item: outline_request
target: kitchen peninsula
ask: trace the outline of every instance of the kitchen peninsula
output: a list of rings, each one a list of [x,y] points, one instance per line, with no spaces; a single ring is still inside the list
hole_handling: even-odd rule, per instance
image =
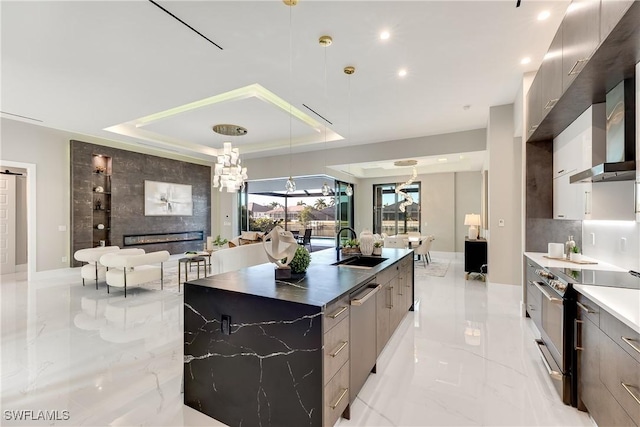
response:
[[[413,271],[413,253],[410,249],[383,249],[381,264],[368,268],[336,266],[336,252],[332,249],[312,253],[311,265],[303,279],[289,282],[275,281],[273,264],[263,264],[186,283],[184,294],[184,403],[230,426],[279,425],[313,426],[333,425],[342,414],[348,418],[351,403],[370,372],[375,372],[376,358],[407,312],[413,309],[414,282]]]

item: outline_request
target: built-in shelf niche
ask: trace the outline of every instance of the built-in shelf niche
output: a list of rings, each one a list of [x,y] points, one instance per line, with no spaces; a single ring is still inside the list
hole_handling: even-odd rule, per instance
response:
[[[93,194],[92,200],[93,206],[92,222],[93,234],[92,240],[93,246],[107,246],[111,245],[110,230],[111,232],[111,189],[112,157],[100,154],[92,154],[92,169],[91,190]]]

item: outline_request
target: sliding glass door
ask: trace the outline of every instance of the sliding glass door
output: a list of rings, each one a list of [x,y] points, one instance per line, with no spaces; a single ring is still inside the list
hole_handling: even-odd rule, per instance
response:
[[[344,227],[354,227],[354,218],[353,197],[353,193],[351,196],[347,195],[347,186],[350,184],[336,180],[335,186],[336,198],[336,223],[335,221],[336,232]]]

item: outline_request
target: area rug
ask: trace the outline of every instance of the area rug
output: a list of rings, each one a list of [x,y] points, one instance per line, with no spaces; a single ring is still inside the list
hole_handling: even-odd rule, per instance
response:
[[[178,293],[178,267],[164,268],[163,291]],[[161,280],[157,280],[138,285],[140,287],[149,290],[154,290],[161,291]],[[198,277],[194,266],[194,270],[188,275],[189,280],[194,280]],[[184,270],[181,271],[182,281],[180,285],[180,293],[183,293]]]
[[[444,259],[432,258],[431,262],[425,268],[422,261],[416,261],[414,271],[415,277],[433,276],[438,277],[444,277],[448,270],[450,264],[450,260]]]

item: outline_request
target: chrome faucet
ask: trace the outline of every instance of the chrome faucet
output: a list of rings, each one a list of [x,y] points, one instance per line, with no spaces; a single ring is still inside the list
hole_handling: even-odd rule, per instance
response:
[[[337,261],[340,261],[340,236],[343,231],[346,230],[350,231],[353,237],[353,239],[357,239],[357,234],[355,230],[349,227],[343,227],[337,232],[336,237],[336,249]]]

